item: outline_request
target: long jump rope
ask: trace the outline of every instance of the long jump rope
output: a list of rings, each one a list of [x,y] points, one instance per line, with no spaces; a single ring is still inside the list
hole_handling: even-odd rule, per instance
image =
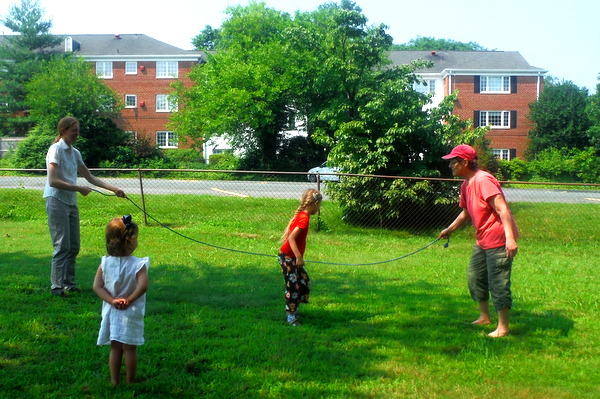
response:
[[[127,200],[144,214],[162,227],[181,237],[200,244],[217,249],[239,253],[267,257],[273,257],[273,255],[230,248],[208,243],[183,234],[171,228],[158,220],[147,212],[130,198],[126,196]],[[330,265],[353,266],[368,266],[394,262],[406,258],[426,249],[441,239],[439,237],[428,244],[421,248],[402,256],[391,259],[376,262],[366,263],[342,263],[334,262],[314,261],[305,259],[305,262],[310,263],[314,263]],[[116,196],[116,194],[109,194],[94,188],[89,188],[92,190],[104,196]],[[447,238],[447,242],[442,246],[446,249],[449,245],[449,238]]]

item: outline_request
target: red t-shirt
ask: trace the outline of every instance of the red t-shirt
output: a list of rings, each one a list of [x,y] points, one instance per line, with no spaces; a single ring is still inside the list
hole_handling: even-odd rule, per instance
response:
[[[290,235],[293,231],[297,227],[301,229],[300,234],[297,236],[296,241],[297,246],[301,254],[304,255],[305,250],[306,246],[306,240],[308,232],[310,219],[308,213],[305,211],[301,211],[294,217],[289,228]],[[290,246],[288,240],[286,242],[280,247],[280,251],[286,255],[292,257],[296,257]]]
[[[496,178],[489,173],[481,170],[478,170],[470,181],[464,181],[461,187],[460,207],[466,209],[470,216],[476,232],[476,241],[477,245],[484,249],[489,249],[501,247],[506,244],[506,240],[504,228],[499,215],[494,210],[487,201],[496,195],[503,195],[500,185]]]

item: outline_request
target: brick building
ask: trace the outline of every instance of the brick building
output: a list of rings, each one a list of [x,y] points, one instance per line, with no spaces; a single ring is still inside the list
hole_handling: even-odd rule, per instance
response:
[[[178,148],[176,133],[166,127],[171,113],[177,111],[178,107],[169,96],[173,91],[171,84],[178,80],[189,87],[192,83],[188,76],[193,66],[204,61],[206,57],[203,52],[183,50],[142,34],[132,34],[114,35],[99,34],[95,35],[64,35],[64,52],[72,52],[95,65],[96,75],[100,78],[120,96],[125,106],[117,123],[120,128],[163,148]]]
[[[472,119],[475,126],[491,126],[488,135],[494,155],[503,159],[522,158],[528,145],[528,132],[532,127],[529,118],[529,104],[537,100],[543,88],[545,70],[529,65],[518,52],[488,51],[392,51],[390,55],[393,64],[398,65],[407,64],[418,59],[432,61],[433,67],[415,71],[423,80],[424,84],[416,86],[416,89],[426,93],[433,93],[432,106],[438,105],[445,96],[458,90],[458,97],[453,112],[462,119]]]

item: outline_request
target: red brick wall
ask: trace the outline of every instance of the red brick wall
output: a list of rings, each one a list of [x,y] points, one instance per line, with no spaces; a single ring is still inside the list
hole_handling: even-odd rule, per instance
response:
[[[491,148],[504,149],[516,149],[516,156],[522,158],[529,142],[527,135],[532,126],[528,116],[530,111],[529,104],[537,100],[537,86],[538,78],[534,76],[517,76],[517,93],[499,94],[474,93],[474,76],[452,76],[452,91],[459,90],[458,99],[455,103],[454,113],[462,119],[474,119],[474,111],[517,111],[517,124],[515,129],[491,129],[487,136],[491,140]]]
[[[121,113],[121,117],[116,121],[120,129],[128,131],[135,131],[140,139],[147,139],[152,145],[156,145],[156,131],[169,130],[166,126],[172,113],[167,112],[156,112],[156,94],[173,94],[171,84],[177,80],[181,80],[186,87],[190,87],[192,83],[187,76],[196,62],[186,61],[179,61],[179,75],[177,79],[156,79],[156,61],[137,61],[138,68],[137,74],[125,75],[125,61],[113,61],[113,79],[103,79],[104,82],[116,92],[124,103],[126,94],[136,95],[138,104],[136,108],[124,108]],[[140,70],[140,66],[144,66],[144,71]],[[145,106],[140,106],[143,101]]]

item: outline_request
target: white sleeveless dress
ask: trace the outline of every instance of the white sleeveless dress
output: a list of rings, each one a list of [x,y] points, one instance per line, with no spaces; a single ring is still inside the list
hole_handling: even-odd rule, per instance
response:
[[[131,345],[142,345],[144,341],[144,322],[146,295],[144,294],[124,310],[118,310],[108,303],[103,301],[102,310],[102,318],[97,345],[109,345],[112,340]],[[125,298],[131,294],[137,286],[136,274],[144,265],[149,270],[150,263],[148,257],[140,258],[133,256],[116,257],[112,256],[103,256],[101,263],[105,288],[112,296]]]

